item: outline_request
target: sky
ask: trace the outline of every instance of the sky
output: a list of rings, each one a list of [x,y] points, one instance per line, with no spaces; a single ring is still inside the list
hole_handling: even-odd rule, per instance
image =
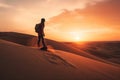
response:
[[[7,31],[24,33],[36,35],[34,28],[36,24],[40,22],[40,19],[44,17],[46,20],[45,26],[45,30],[46,38],[58,41],[109,41],[120,40],[120,11],[119,9],[120,5],[120,0],[0,0],[0,31],[4,32]]]

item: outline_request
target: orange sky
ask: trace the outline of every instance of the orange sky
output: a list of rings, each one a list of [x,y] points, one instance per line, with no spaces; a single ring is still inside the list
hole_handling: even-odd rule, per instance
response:
[[[46,25],[45,29],[46,37],[47,38],[59,41],[103,41],[108,40],[106,41],[116,40],[120,40],[120,12],[119,7],[120,1],[118,0],[0,0],[0,31],[12,31],[37,35],[34,31],[34,28],[35,24],[40,22],[40,20],[42,17],[46,18]]]

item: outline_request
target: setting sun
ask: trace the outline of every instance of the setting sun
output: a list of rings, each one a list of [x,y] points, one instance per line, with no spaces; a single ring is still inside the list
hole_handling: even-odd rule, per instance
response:
[[[84,39],[84,38],[82,37],[86,35],[83,35],[83,33],[76,31],[72,32],[70,32],[71,37],[72,35],[72,40],[76,42],[80,41]]]
[[[80,41],[80,37],[78,36],[76,36],[75,39],[75,41]]]

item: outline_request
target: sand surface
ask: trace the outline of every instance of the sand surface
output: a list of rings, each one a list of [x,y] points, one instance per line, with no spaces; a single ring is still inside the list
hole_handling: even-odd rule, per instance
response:
[[[53,49],[49,49],[49,52],[43,51],[41,51],[36,48],[29,47],[6,41],[2,40],[0,40],[0,76],[1,74],[0,80],[120,80],[120,67],[102,62],[92,59],[78,55],[69,52]]]

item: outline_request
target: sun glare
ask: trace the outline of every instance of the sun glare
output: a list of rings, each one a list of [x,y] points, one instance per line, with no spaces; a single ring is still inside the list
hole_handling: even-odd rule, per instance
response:
[[[73,41],[78,42],[84,39],[81,38],[83,38],[83,34],[79,32],[70,32],[70,33],[72,36]]]
[[[76,36],[75,39],[75,41],[80,41],[80,37],[78,36]]]

